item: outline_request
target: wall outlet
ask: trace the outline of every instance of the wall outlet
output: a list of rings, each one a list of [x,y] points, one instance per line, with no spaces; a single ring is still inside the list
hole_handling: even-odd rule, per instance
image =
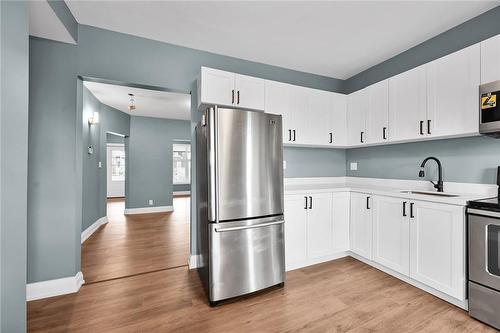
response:
[[[283,162],[283,169],[285,170],[287,166],[285,159]]]
[[[148,202],[148,203],[150,206],[154,205],[154,202],[151,198]]]
[[[358,163],[356,162],[351,162],[350,165],[350,170],[354,170],[352,171],[358,170]]]
[[[102,163],[100,160],[98,163],[98,168],[102,168]]]

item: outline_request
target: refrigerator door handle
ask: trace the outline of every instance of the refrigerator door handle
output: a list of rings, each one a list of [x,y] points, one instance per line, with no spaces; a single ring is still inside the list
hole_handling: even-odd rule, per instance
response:
[[[242,230],[247,229],[264,227],[269,226],[275,225],[282,224],[286,221],[282,220],[280,221],[270,222],[257,224],[253,225],[243,226],[236,227],[220,228],[215,228],[215,231],[218,232],[224,232]]]

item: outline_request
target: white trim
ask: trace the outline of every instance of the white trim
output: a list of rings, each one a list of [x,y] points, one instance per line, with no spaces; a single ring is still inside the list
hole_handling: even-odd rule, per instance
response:
[[[78,292],[80,288],[84,283],[83,275],[82,272],[78,272],[74,277],[69,277],[33,283],[27,284],[26,289],[26,293],[27,301],[29,301],[51,297]]]
[[[123,143],[106,143],[106,146],[109,147],[117,147],[122,148],[126,145]]]
[[[154,206],[156,207],[151,207],[131,208],[125,208],[124,213],[125,215],[142,214],[153,213],[166,212],[170,212],[174,210],[172,206]]]
[[[388,268],[373,261],[364,258],[354,253],[349,252],[349,256],[373,267],[397,278],[420,289],[429,293],[450,303],[467,311],[468,309],[468,300],[463,300],[457,299],[449,295],[437,290],[398,272],[392,270]]]
[[[173,196],[185,195],[189,195],[192,193],[189,191],[174,191],[173,194]]]
[[[188,260],[188,265],[189,269],[194,269],[198,268],[202,266],[202,258],[201,254],[195,255],[193,255],[191,254]]]
[[[108,221],[107,216],[99,218],[96,222],[95,222],[87,228],[81,233],[81,243],[83,244],[99,227],[103,225],[108,223]]]
[[[319,258],[309,259],[305,261],[286,265],[286,269],[285,269],[287,272],[293,270],[325,262],[345,257],[349,255],[347,251],[341,251],[330,255],[321,257]]]

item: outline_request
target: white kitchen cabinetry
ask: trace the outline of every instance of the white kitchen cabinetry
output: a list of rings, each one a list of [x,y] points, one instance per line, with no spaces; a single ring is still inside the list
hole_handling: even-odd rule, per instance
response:
[[[483,41],[480,43],[481,51],[481,84],[488,83],[495,81],[500,80],[500,35],[498,35]]]
[[[350,229],[350,245],[351,251],[367,259],[372,260],[372,221],[371,198],[371,194],[351,192]]]
[[[471,133],[477,133],[479,129],[479,114],[478,110],[479,100],[478,89],[480,82],[480,45],[476,44],[454,53],[431,62],[426,65],[427,73],[427,115],[426,134],[433,136],[446,136],[459,135]]]
[[[296,128],[293,117],[292,106],[292,86],[288,84],[266,80],[265,83],[265,112],[282,116],[283,143],[289,143],[293,141],[292,130]]]
[[[426,70],[424,65],[413,69],[390,78],[389,81],[389,120],[390,136],[392,141],[413,140],[424,136],[427,116],[426,93],[427,95],[426,84]]]
[[[357,145],[361,145],[367,142],[367,128],[366,126],[368,110],[368,91],[365,87],[365,89],[360,90],[353,93],[348,96],[347,127],[348,125],[348,144],[356,146]]]
[[[337,255],[348,250],[349,246],[349,192],[331,193],[309,193],[305,192],[301,194],[285,195],[285,257],[287,270],[298,268],[332,259]]]
[[[389,96],[389,89],[388,80],[384,80],[368,87],[368,98],[367,129],[367,143],[379,143],[387,141],[389,138]]]
[[[249,76],[242,75],[224,71],[210,68],[202,67],[198,85],[198,106],[205,105],[234,106],[249,109],[260,110],[264,110],[265,100],[265,80]]]
[[[461,300],[465,299],[465,217],[464,207],[420,201],[414,201],[411,209],[410,224],[410,277],[435,289]]]
[[[342,94],[334,93],[330,93],[330,111],[326,113],[327,124],[329,124],[326,138],[329,145],[332,146],[347,146],[347,96]]]
[[[400,198],[381,196],[373,196],[373,261],[385,266],[404,275],[409,275],[409,211],[410,203],[406,200]]]
[[[330,124],[327,120],[329,119],[329,115],[332,114],[332,110],[330,102],[330,92],[313,89],[301,88],[306,89],[307,101],[306,112],[302,118],[301,116],[301,126],[304,137],[302,141],[303,143],[311,145],[329,145],[329,140]]]

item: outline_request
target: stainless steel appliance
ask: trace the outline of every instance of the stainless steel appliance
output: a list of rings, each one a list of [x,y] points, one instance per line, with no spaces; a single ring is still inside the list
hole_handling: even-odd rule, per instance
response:
[[[473,201],[469,202],[467,210],[468,216],[468,244],[469,266],[469,314],[473,317],[499,329],[500,329],[500,199],[500,187],[499,190],[499,197]],[[497,183],[500,183],[500,167],[497,168]]]
[[[496,81],[486,84],[480,85],[480,120],[479,129],[480,133],[493,137],[500,138],[500,104],[499,106],[500,98],[500,81]]]
[[[202,263],[199,272],[212,306],[219,301],[253,292],[279,284],[283,284],[285,274],[284,247],[282,127],[281,116],[257,112],[214,107],[207,110],[196,127],[197,143],[197,159],[198,247],[201,253]]]

